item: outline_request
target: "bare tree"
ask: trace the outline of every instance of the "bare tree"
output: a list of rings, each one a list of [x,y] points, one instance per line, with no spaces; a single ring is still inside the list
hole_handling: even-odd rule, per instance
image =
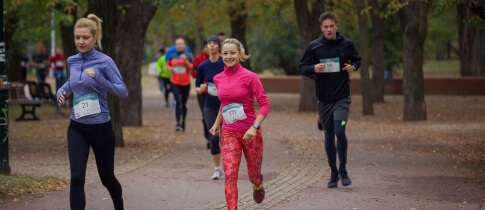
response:
[[[245,50],[247,55],[249,52],[247,45],[246,38],[247,21],[248,17],[248,11],[246,6],[246,2],[243,0],[237,0],[239,1],[232,2],[229,6],[230,23],[231,29],[231,37],[236,39],[238,40],[246,46]],[[241,65],[248,69],[252,69],[251,68],[249,60],[248,61],[242,62]]]
[[[320,24],[318,20],[320,15],[324,10],[324,0],[316,0],[312,1],[304,0],[294,0],[294,5],[299,26],[300,36],[300,48],[301,52],[304,52],[308,44],[315,39],[321,36]],[[299,111],[316,111],[317,109],[315,84],[314,80],[306,77],[302,77],[302,81],[301,85],[300,94]]]
[[[153,2],[138,0],[117,0],[118,9],[117,13],[118,23],[116,37],[115,55],[114,59],[118,66],[129,91],[128,98],[121,101],[121,121],[123,126],[142,126],[142,98],[141,77],[142,57],[144,46],[146,30],[157,9]]]
[[[463,3],[459,3],[457,6],[457,10],[459,23],[459,37],[460,59],[460,72],[462,76],[481,76],[485,75],[485,29],[468,22],[466,21],[471,18],[473,14],[473,11]],[[467,4],[470,6],[471,2]]]
[[[403,121],[413,121],[426,120],[426,107],[424,95],[423,60],[423,49],[424,41],[427,35],[427,21],[428,5],[427,1],[419,0],[421,1],[409,1],[398,13],[403,30],[404,59],[403,84],[404,104]]]
[[[368,43],[368,33],[367,14],[364,10],[366,5],[365,4],[366,2],[362,0],[354,0],[358,14],[359,36],[361,61],[361,69],[360,67],[361,79],[362,94],[363,102],[363,115],[374,115],[373,102],[373,97],[370,78],[369,77],[369,66]]]
[[[371,59],[372,67],[372,82],[373,102],[384,102],[384,71],[385,65],[384,50],[385,20],[383,16],[383,12],[387,9],[384,4],[382,0],[370,0],[370,5],[372,6],[372,10],[370,14],[372,22],[372,42],[371,47],[372,55]]]
[[[103,32],[102,42],[103,52],[108,55],[112,58],[115,59],[115,40],[117,29],[118,22],[117,15],[117,6],[115,0],[88,0],[88,8],[85,16],[88,14],[95,14],[103,20],[103,25],[102,34]],[[115,135],[116,143],[115,143],[117,147],[124,147],[124,142],[122,130],[121,113],[119,103],[119,99],[111,94],[108,94],[108,107],[110,111],[111,121],[113,129]]]

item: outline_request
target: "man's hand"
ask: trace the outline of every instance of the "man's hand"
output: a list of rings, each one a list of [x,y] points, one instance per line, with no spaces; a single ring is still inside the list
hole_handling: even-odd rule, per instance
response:
[[[348,73],[350,77],[350,74],[354,72],[355,68],[354,70],[354,66],[346,63],[345,65],[344,63],[344,67],[343,70],[348,72]]]
[[[320,64],[316,64],[314,67],[315,73],[323,73],[325,69],[325,64],[321,63]]]

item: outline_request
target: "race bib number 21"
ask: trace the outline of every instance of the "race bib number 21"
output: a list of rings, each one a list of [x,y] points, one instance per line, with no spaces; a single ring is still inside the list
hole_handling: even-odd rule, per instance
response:
[[[75,119],[78,119],[85,116],[96,114],[101,112],[100,108],[99,99],[98,95],[95,93],[90,93],[76,98],[73,100]]]

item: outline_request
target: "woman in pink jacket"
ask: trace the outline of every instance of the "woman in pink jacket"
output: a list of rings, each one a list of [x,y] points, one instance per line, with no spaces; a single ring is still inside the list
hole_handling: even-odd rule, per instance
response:
[[[244,152],[247,164],[249,178],[253,185],[253,197],[256,203],[261,203],[265,195],[261,170],[263,150],[263,140],[262,136],[261,125],[270,110],[270,103],[260,80],[257,75],[241,66],[240,61],[245,61],[250,57],[245,52],[243,45],[237,39],[226,39],[222,44],[222,57],[225,65],[224,71],[215,76],[213,80],[217,89],[219,98],[221,105],[216,121],[210,131],[215,136],[219,131],[219,126],[222,122],[222,143],[221,151],[225,175],[225,194],[227,205],[230,210],[237,209],[238,197],[237,183],[239,166],[241,159],[242,152]],[[260,107],[259,113],[256,115],[254,104],[255,97]]]

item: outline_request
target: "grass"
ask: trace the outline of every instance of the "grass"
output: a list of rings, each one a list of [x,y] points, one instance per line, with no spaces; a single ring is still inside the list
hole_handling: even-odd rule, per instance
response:
[[[433,60],[429,61],[425,61],[423,65],[423,68],[424,76],[460,76],[460,64],[459,60],[446,60],[440,61]],[[402,76],[403,68],[402,64],[401,66],[395,68],[394,73],[393,71],[394,76]]]
[[[60,187],[64,186],[68,183],[66,179],[61,179],[54,177],[35,177],[26,175],[16,174],[10,175],[0,175],[0,196],[12,196],[19,195],[27,193],[38,194],[36,193],[41,193],[58,190]]]

